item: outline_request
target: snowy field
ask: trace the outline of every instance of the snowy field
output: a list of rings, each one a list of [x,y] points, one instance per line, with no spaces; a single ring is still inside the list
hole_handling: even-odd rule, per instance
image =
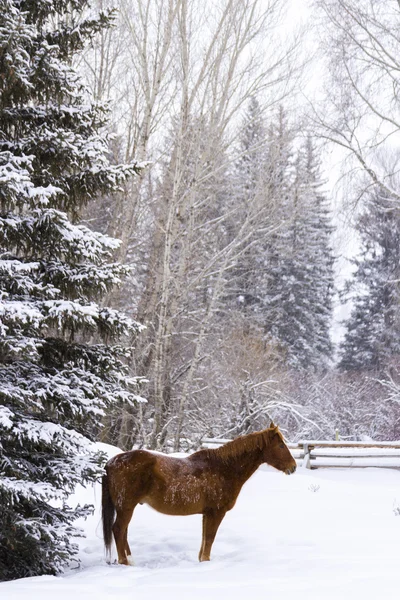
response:
[[[99,512],[100,488],[81,491],[78,495],[80,501],[94,502],[97,508],[96,514],[82,524],[88,538],[80,540],[80,567],[68,571],[61,577],[47,576],[23,579],[0,584],[0,599],[5,600],[161,600],[304,600],[400,600],[400,513],[400,471],[380,469],[319,470],[310,472],[299,468],[296,474],[289,477],[271,469],[262,467],[243,487],[236,506],[225,518],[217,535],[210,563],[197,563],[201,537],[201,516],[173,517],[160,515],[144,505],[137,507],[129,531],[129,540],[136,566],[107,565],[104,559]]]

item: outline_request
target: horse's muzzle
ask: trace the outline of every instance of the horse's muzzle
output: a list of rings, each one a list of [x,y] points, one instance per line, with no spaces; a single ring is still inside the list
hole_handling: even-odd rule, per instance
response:
[[[285,470],[285,473],[288,475],[292,474],[296,471],[297,465],[293,465],[293,466],[288,468],[288,469]]]

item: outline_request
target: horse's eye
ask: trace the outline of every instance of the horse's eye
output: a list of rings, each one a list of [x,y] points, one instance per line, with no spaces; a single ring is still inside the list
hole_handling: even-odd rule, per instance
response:
[[[283,449],[284,448],[284,444],[282,442],[281,444],[280,442],[279,447]]]

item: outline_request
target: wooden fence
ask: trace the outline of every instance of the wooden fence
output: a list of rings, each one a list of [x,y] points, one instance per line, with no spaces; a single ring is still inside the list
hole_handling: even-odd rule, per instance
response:
[[[344,468],[349,467],[358,468],[371,467],[400,469],[400,442],[360,442],[307,440],[287,444],[299,466],[309,469],[324,468]],[[203,438],[201,447],[215,448],[229,441],[228,439],[208,438]]]

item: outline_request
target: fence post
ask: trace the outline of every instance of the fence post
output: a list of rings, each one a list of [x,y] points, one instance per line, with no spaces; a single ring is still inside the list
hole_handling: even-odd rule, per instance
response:
[[[309,469],[311,469],[310,460],[310,453],[309,446],[307,442],[304,442],[303,444],[304,456],[302,464],[302,468]]]

